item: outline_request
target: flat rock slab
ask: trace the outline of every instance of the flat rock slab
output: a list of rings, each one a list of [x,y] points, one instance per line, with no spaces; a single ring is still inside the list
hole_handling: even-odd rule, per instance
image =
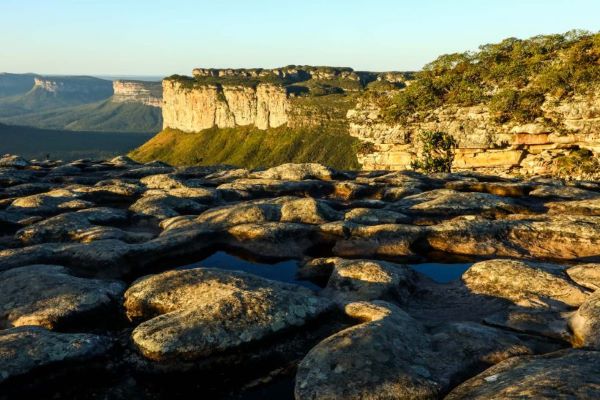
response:
[[[0,385],[12,378],[34,372],[38,368],[51,366],[56,369],[67,363],[72,365],[80,363],[82,367],[91,360],[105,355],[112,346],[111,340],[106,337],[89,334],[77,334],[55,333],[39,327],[19,327],[0,331]]]
[[[329,337],[313,348],[299,364],[295,389],[296,399],[436,399],[453,385],[457,379],[464,379],[481,371],[486,367],[514,356],[557,350],[558,346],[528,337],[470,322],[443,324],[430,332],[418,321],[394,305],[382,301],[349,303],[345,309],[348,316],[358,319],[361,323]]]
[[[202,268],[171,271],[142,278],[133,284],[125,294],[125,306],[128,316],[134,320],[145,320],[132,333],[133,341],[144,356],[154,361],[187,361],[205,357],[263,339],[282,331],[299,327],[327,310],[332,305],[328,300],[315,296],[311,290],[293,285],[280,283],[241,272]]]
[[[574,315],[570,319],[569,324],[574,336],[574,344],[579,347],[592,348],[596,350],[600,350],[600,291],[595,291],[586,302],[584,302]]]
[[[445,397],[446,400],[473,399],[584,399],[595,399],[600,397],[600,352],[573,350],[565,350],[541,356],[527,357],[515,357],[504,361],[460,385]]]
[[[51,265],[32,265],[27,267],[16,268],[0,273],[0,326],[9,327],[28,325],[42,326],[51,329],[69,323],[73,323],[82,318],[103,311],[110,311],[110,306],[114,305],[125,289],[125,285],[121,282],[79,278],[70,275],[67,269],[61,266]]]
[[[527,307],[556,306],[569,306],[573,307],[581,305],[587,298],[588,294],[582,288],[571,282],[566,273],[564,268],[557,265],[500,259],[485,261],[473,264],[462,276],[462,280],[466,287],[475,294],[501,298],[508,300],[516,304]]]
[[[358,301],[385,300],[394,300],[402,302],[406,301],[415,288],[416,274],[411,268],[405,265],[376,260],[348,260],[336,257],[314,259],[306,263],[301,269],[300,274],[309,277],[313,276],[319,278],[328,276],[327,285],[322,294],[341,304]]]

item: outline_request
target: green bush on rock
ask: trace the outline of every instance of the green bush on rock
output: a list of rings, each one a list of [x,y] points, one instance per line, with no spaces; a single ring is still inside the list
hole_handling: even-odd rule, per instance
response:
[[[450,135],[444,132],[437,132],[427,131],[421,133],[417,139],[422,148],[421,156],[410,164],[413,169],[422,171],[428,173],[451,172],[451,168],[454,157],[454,150],[457,145],[456,140]]]

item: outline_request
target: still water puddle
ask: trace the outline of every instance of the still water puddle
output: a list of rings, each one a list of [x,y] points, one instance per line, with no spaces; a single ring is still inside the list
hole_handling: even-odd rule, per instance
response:
[[[235,270],[242,271],[273,280],[289,283],[297,284],[318,291],[320,287],[312,282],[305,280],[299,280],[296,276],[300,263],[296,260],[288,260],[272,263],[263,263],[256,261],[249,261],[230,254],[223,251],[219,251],[200,261],[179,268],[186,269],[201,267],[216,268],[226,270]],[[422,263],[420,264],[408,264],[414,270],[425,275],[437,283],[448,283],[459,279],[462,275],[473,263],[450,264],[446,263]]]
[[[273,263],[271,264],[245,260],[229,254],[223,251],[219,251],[201,261],[181,267],[183,269],[188,269],[200,267],[215,268],[227,270],[235,270],[242,271],[273,280],[300,285],[319,291],[320,287],[309,281],[297,279],[296,274],[300,263],[296,260],[289,260]]]
[[[462,275],[473,263],[454,264],[434,263],[423,263],[419,264],[409,264],[416,271],[428,277],[438,283],[448,283],[459,279]]]

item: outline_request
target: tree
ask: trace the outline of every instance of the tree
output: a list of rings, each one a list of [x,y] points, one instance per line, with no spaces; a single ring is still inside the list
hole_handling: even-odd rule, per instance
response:
[[[451,172],[452,163],[454,158],[454,150],[457,145],[456,140],[450,135],[444,132],[425,131],[419,134],[417,140],[422,148],[422,150],[419,158],[411,163],[411,167],[416,170],[422,171],[428,173],[447,172]]]

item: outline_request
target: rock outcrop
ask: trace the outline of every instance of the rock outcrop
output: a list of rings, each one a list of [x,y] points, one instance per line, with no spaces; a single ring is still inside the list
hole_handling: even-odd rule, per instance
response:
[[[36,161],[8,155],[0,158],[0,399],[23,397],[71,398],[88,391],[93,398],[198,397],[250,397],[258,392],[268,398],[326,399],[455,398],[505,398],[516,392],[519,397],[599,397],[597,351],[600,347],[600,219],[594,210],[600,191],[599,182],[504,178],[472,173],[422,175],[413,171],[342,172],[317,164],[285,164],[265,170],[248,170],[222,166],[176,168],[159,162],[140,164],[124,157],[103,161]]]
[[[219,85],[209,84],[191,88],[186,87],[183,83],[173,80],[165,79],[163,83],[163,124],[165,128],[172,128],[187,132],[194,132],[215,127],[222,128],[230,128],[238,126],[254,126],[260,129],[275,128],[286,124],[288,119],[287,112],[289,108],[288,94],[285,88],[270,84],[260,84],[254,87],[250,86]]]
[[[159,108],[162,107],[162,86],[160,82],[131,81],[121,80],[113,81],[113,89],[114,93],[111,101],[119,103],[139,103],[150,106]]]

